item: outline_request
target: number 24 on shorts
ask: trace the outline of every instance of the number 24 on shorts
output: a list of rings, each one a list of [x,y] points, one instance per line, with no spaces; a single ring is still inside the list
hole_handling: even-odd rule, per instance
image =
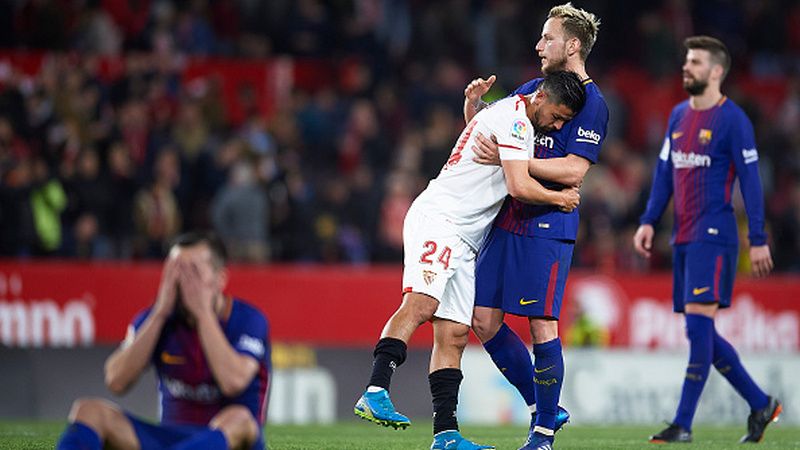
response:
[[[422,245],[425,249],[420,258],[420,263],[433,264],[433,261],[429,258],[437,252],[438,245],[433,241],[427,241]],[[451,249],[447,246],[444,247],[435,259],[442,264],[446,271],[449,267],[449,262],[451,254]]]

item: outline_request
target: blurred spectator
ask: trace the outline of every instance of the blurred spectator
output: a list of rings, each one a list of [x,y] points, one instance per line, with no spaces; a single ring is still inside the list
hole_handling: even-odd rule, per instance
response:
[[[65,180],[67,195],[69,202],[63,217],[69,234],[67,247],[64,252],[68,255],[86,258],[98,258],[111,256],[108,239],[105,234],[108,228],[106,221],[111,215],[112,205],[115,200],[112,196],[113,191],[105,172],[101,173],[100,158],[97,151],[91,147],[81,151],[77,159],[77,169],[75,175]]]
[[[67,198],[60,182],[52,176],[46,162],[40,158],[35,158],[32,164],[32,188],[30,194],[30,198],[33,220],[37,236],[37,244],[35,248],[35,252],[42,255],[52,255],[59,249],[62,243],[62,229],[60,215],[67,205]]]
[[[170,240],[180,231],[182,218],[177,200],[173,192],[180,182],[180,164],[177,152],[171,149],[165,149],[157,156],[154,167],[154,179],[147,188],[141,190],[136,194],[134,208],[134,216],[137,232],[135,254],[150,258],[162,258]]]
[[[118,141],[112,144],[108,153],[108,168],[110,175],[110,195],[113,200],[108,211],[108,233],[111,240],[111,252],[113,257],[122,258],[129,258],[133,256],[133,237],[135,229],[132,215],[134,200],[138,186],[135,177],[135,172],[128,148],[123,143]]]
[[[249,262],[266,262],[269,258],[269,238],[268,234],[269,220],[268,199],[265,191],[257,182],[255,168],[251,162],[243,159],[231,166],[228,183],[218,191],[211,204],[211,214],[213,226],[225,243],[231,257],[235,260]]]

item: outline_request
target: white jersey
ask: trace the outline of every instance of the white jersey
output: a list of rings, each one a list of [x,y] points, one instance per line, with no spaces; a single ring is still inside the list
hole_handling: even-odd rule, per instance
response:
[[[478,132],[487,137],[494,135],[498,141],[500,160],[527,160],[533,157],[534,141],[534,129],[526,114],[527,99],[522,96],[513,96],[498,101],[478,113],[462,132],[441,172],[415,200],[411,209],[417,208],[428,217],[441,218],[454,225],[459,236],[476,250],[480,248],[487,230],[497,214],[508,192],[502,168],[498,166],[479,164],[473,161],[474,154],[472,150]]]

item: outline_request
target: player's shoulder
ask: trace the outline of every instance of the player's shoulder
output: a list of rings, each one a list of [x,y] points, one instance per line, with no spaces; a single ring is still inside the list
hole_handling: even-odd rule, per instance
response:
[[[749,119],[745,111],[736,103],[733,100],[726,96],[722,100],[720,104],[720,108],[722,112],[730,117],[740,120],[749,120]]]
[[[234,297],[232,300],[231,318],[238,320],[247,320],[263,322],[266,326],[268,324],[268,320],[266,316],[262,311],[252,304],[240,298]]]
[[[512,96],[517,94],[521,94],[526,95],[534,92],[542,82],[544,78],[535,78],[528,81],[519,86],[512,94]]]
[[[606,102],[601,90],[597,83],[593,79],[589,78],[582,82],[584,86],[585,90],[586,99],[587,105],[589,102],[606,105]]]
[[[525,98],[521,93],[498,100],[489,106],[486,110],[486,114],[483,115],[483,119],[491,121],[492,123],[499,124],[506,122],[513,122],[518,120],[529,121],[525,108]]]
[[[598,126],[607,124],[609,116],[609,112],[607,104],[603,95],[596,83],[590,78],[583,82],[586,94],[586,98],[584,106],[572,121],[576,124]]]
[[[674,106],[671,112],[671,116],[676,116],[685,114],[689,109],[690,108],[689,99],[685,99]]]

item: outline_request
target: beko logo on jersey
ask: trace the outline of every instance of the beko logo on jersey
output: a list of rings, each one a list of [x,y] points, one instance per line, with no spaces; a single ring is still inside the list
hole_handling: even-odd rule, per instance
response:
[[[758,161],[758,153],[756,148],[751,148],[753,149],[742,149],[742,155],[744,159],[744,163],[747,164]]]
[[[711,157],[708,155],[693,153],[695,152],[686,153],[679,151],[673,151],[671,155],[673,164],[676,169],[682,169],[698,167],[710,167],[711,163]]]
[[[578,142],[591,143],[597,145],[599,145],[601,139],[601,135],[593,130],[585,130],[581,127],[579,127],[577,133],[579,137],[574,141]]]
[[[539,146],[546,147],[552,149],[554,146],[554,139],[549,136],[541,134],[537,134],[534,138],[534,145]]]

